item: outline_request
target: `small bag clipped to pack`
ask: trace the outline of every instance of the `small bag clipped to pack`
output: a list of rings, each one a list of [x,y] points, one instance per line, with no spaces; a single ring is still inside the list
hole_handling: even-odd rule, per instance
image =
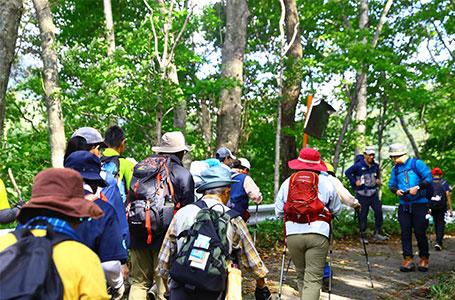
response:
[[[184,238],[183,244],[177,255],[176,259],[171,266],[170,273],[171,278],[181,284],[184,284],[186,288],[194,290],[194,289],[212,292],[222,292],[226,290],[228,273],[227,264],[230,255],[227,234],[228,225],[231,219],[240,215],[234,210],[230,210],[226,212],[213,209],[213,206],[208,208],[204,200],[200,200],[193,204],[199,207],[200,209],[191,228],[180,233],[177,239]]]
[[[122,199],[123,203],[127,202],[126,201],[127,195],[126,187],[124,179],[120,180],[119,181],[120,167],[120,158],[122,158],[122,156],[116,155],[112,156],[102,156],[101,159],[102,168],[106,173],[111,174],[114,178],[120,192]],[[106,195],[107,193],[108,198],[110,198],[109,191],[105,191]],[[110,180],[106,180],[108,184],[110,184]],[[109,190],[109,187],[107,187],[108,189]]]
[[[130,185],[129,200],[126,211],[131,236],[137,239],[145,238],[147,246],[151,244],[154,236],[157,235],[161,236],[165,234],[171,222],[175,209],[179,209],[174,204],[174,192],[168,167],[170,162],[170,157],[155,155],[145,159],[136,165],[133,172],[133,177]]]
[[[317,220],[324,221],[330,223],[331,219],[331,212],[325,207],[323,202],[318,197],[318,188],[319,176],[317,173],[309,171],[300,171],[293,174],[290,179],[288,197],[284,207],[285,221],[291,221],[299,223],[310,223]]]
[[[444,182],[441,180],[433,180],[432,186],[433,188],[433,194],[429,202],[430,204],[430,208],[433,210],[443,210],[447,209],[447,200],[446,193],[443,186]]]
[[[64,290],[62,282],[52,258],[53,246],[70,238],[65,235],[57,234],[48,226],[47,234],[43,237],[34,236],[28,228],[16,229],[13,233],[17,239],[16,243],[0,252],[0,284],[1,288],[0,297],[1,300],[14,299],[34,299],[59,300],[63,299]]]

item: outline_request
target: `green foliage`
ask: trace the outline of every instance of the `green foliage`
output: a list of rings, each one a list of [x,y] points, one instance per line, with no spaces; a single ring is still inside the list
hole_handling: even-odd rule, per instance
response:
[[[438,283],[432,286],[430,290],[430,295],[428,296],[432,299],[441,300],[446,300],[453,299],[455,296],[455,272],[452,271],[439,277],[438,279]]]

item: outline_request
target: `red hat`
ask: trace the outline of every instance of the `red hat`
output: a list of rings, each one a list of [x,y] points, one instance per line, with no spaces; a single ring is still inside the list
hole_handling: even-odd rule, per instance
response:
[[[19,213],[18,218],[27,210],[32,209],[46,209],[54,211],[70,217],[79,218],[99,218],[104,214],[101,208],[94,203],[84,199],[83,180],[80,174],[73,170],[66,168],[49,168],[37,174],[33,185],[31,198],[21,209]]]
[[[289,168],[296,170],[306,170],[323,171],[327,171],[327,167],[320,157],[320,153],[316,150],[312,148],[305,148],[300,151],[298,158],[290,161],[288,163]]]
[[[436,167],[437,168],[433,168],[431,171],[432,175],[440,175],[441,177],[442,173],[442,170],[440,168]]]

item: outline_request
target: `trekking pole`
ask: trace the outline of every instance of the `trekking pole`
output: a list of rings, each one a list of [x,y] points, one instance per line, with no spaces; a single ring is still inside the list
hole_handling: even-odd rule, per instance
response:
[[[329,277],[329,292],[328,290],[329,296],[329,300],[331,299],[332,287],[332,268],[333,250],[333,237],[332,226],[330,222],[329,242],[329,268],[330,272]]]
[[[12,201],[14,205],[18,205],[18,203],[24,203],[20,189],[18,187],[13,174],[11,168],[8,168],[8,175],[13,185],[14,190],[16,191],[17,195],[19,201],[17,202]]]
[[[257,229],[258,223],[258,206],[260,205],[256,204],[255,217],[254,233],[253,238],[254,245],[256,246]]]
[[[286,251],[286,242],[283,249],[283,250],[281,266],[280,279],[279,289],[278,300],[281,300],[282,290],[283,279],[284,271],[284,267]]]
[[[358,213],[359,212],[355,211],[355,218],[358,220],[360,236],[362,241],[364,251],[366,260],[366,262],[368,270],[370,283],[372,288],[374,288],[373,282],[372,280],[370,264],[367,251],[365,242],[364,237],[361,232],[360,227],[360,222],[358,217]]]

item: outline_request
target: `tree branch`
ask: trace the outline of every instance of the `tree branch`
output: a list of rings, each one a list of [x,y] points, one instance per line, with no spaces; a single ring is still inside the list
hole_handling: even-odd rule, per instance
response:
[[[194,7],[197,5],[192,5],[185,19],[184,23],[177,36],[174,42],[170,52],[169,55],[169,57],[166,63],[166,66],[170,64],[172,60],[173,56],[175,52],[176,47],[178,44],[186,28],[193,13]]]
[[[153,15],[153,10],[147,1],[148,0],[143,0],[144,2],[144,3],[149,11],[150,12],[149,17],[151,23],[152,31],[154,38],[154,53],[157,60],[161,67],[162,62],[161,58],[159,54],[158,45],[158,38],[154,24]]]
[[[378,24],[376,28],[375,33],[372,40],[371,47],[374,48],[375,48],[379,40],[380,32],[381,34],[382,29],[387,17],[387,15],[393,3],[393,0],[388,0],[385,5],[381,16]]]

